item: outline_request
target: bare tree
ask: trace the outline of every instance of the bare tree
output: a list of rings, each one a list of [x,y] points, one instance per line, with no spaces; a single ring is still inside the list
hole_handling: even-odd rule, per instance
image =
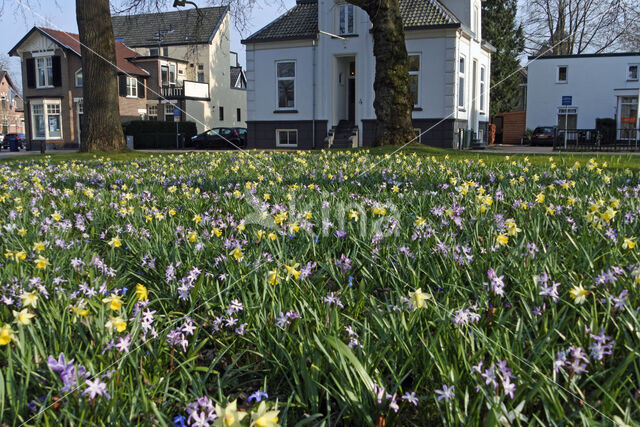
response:
[[[525,27],[528,49],[531,53],[558,55],[590,53],[598,53],[622,49],[631,32],[633,23],[629,19],[629,14],[636,5],[635,0],[527,0],[525,15],[526,17]]]

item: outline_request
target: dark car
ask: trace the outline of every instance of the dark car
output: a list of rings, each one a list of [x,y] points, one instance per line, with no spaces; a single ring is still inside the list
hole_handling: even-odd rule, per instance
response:
[[[557,128],[552,126],[545,126],[543,127],[537,127],[533,132],[531,138],[531,145],[535,146],[538,145],[553,145],[556,136]]]
[[[12,141],[16,143],[16,147],[20,149],[20,148],[25,149],[25,133],[9,133],[4,136],[2,143],[2,149],[9,149]]]
[[[238,127],[239,128],[234,128],[238,133],[239,136],[241,140],[243,148],[245,145],[246,147],[247,139],[247,129]]]
[[[192,138],[192,143],[199,149],[213,148],[234,149],[244,147],[246,140],[246,131],[243,137],[239,131],[240,128],[231,128],[221,127],[219,128],[214,128],[193,137]]]

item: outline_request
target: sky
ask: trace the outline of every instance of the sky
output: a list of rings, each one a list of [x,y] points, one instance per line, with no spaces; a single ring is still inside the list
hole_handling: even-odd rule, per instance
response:
[[[2,33],[0,40],[0,55],[7,56],[9,52],[33,26],[43,26],[58,30],[77,33],[77,27],[75,13],[75,0],[17,0],[15,1],[4,1],[4,7],[0,12],[0,26]],[[283,0],[269,1],[258,1],[251,14],[248,27],[241,32],[236,29],[232,19],[231,26],[231,50],[238,53],[240,63],[245,67],[245,47],[239,42],[263,27],[295,5],[295,0]],[[19,74],[19,62],[18,58],[12,58],[9,71],[13,75]],[[112,0],[111,5],[117,7],[126,0]],[[208,5],[206,0],[202,1],[195,0],[199,6],[204,7]],[[172,5],[174,1],[166,0],[166,4]],[[0,6],[3,2],[0,0]],[[28,2],[31,7],[27,6]]]

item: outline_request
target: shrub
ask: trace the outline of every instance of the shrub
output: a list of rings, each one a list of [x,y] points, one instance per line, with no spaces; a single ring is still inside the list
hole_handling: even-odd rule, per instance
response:
[[[133,121],[123,124],[123,130],[126,135],[130,135],[134,137],[134,149],[147,149],[151,148],[168,149],[176,148],[176,123],[163,121]],[[190,141],[192,136],[197,135],[197,130],[195,122],[178,122],[178,132],[183,135],[185,143]]]

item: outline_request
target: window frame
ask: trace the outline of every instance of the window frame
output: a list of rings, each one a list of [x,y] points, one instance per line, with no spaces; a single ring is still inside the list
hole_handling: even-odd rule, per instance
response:
[[[276,136],[276,147],[289,148],[294,148],[298,147],[298,129],[277,129],[275,130]],[[294,144],[289,144],[288,142],[290,139],[288,133],[287,136],[287,143],[284,144],[280,142],[280,133],[282,132],[294,132],[296,136],[296,143]]]
[[[36,89],[53,88],[53,56],[40,56],[35,58]],[[40,61],[44,61],[44,75],[43,73],[44,81],[41,85],[40,78],[40,69],[41,71]]]
[[[218,108],[219,116],[219,121],[224,121],[224,108],[223,106],[219,106]]]
[[[35,100],[30,102],[31,125],[32,139],[41,141],[46,140],[63,140],[64,138],[62,123],[62,104],[61,100],[51,100],[43,99],[41,100]],[[35,118],[36,114],[33,107],[40,107],[41,111],[42,119],[44,123],[44,136],[37,136],[36,127],[37,121]],[[49,117],[58,116],[58,122],[60,134],[59,136],[51,136],[49,129]],[[49,107],[52,107],[58,111],[51,112]]]
[[[206,82],[206,78],[204,68],[204,64],[197,64],[196,67],[196,80],[200,83],[204,83]]]
[[[126,98],[138,98],[138,80],[136,77],[132,77],[127,75],[126,78]]]
[[[79,68],[74,74],[74,84],[76,88],[80,88],[83,87],[83,75],[82,68]],[[79,85],[78,83],[78,77],[80,77],[81,81]]]
[[[409,53],[407,57],[418,56],[418,71],[413,71],[409,70],[409,76],[416,75],[418,81],[417,83],[415,105],[414,103],[413,108],[419,108],[421,105],[421,85],[422,87],[421,80],[421,71],[422,65],[421,61],[422,57],[421,52],[414,53]],[[411,93],[408,94],[411,95]],[[410,90],[410,85],[409,88]]]
[[[156,104],[148,104],[147,107],[147,116],[149,121],[158,121],[158,105]]]
[[[465,86],[466,84],[466,73],[467,67],[466,60],[466,56],[460,53],[457,63],[458,87],[458,98],[457,103],[458,109],[462,111],[466,111],[465,107],[466,105],[466,98],[465,100],[466,90]]]
[[[486,66],[480,64],[480,77],[479,81],[480,85],[479,86],[480,90],[479,103],[480,103],[479,108],[480,113],[486,113],[486,98],[487,98],[485,94],[487,77]]]
[[[337,12],[337,26],[336,30],[337,34],[342,36],[347,35],[347,36],[357,34],[356,21],[356,6],[348,3],[342,3],[338,5]],[[351,12],[351,31],[349,31],[349,12]],[[343,18],[344,20],[344,32],[343,29]]]
[[[275,72],[276,82],[275,93],[276,97],[275,98],[276,110],[283,111],[291,110],[295,110],[296,106],[296,96],[297,88],[296,75],[296,71],[297,65],[296,60],[279,60],[275,61]],[[279,101],[279,82],[282,80],[289,80],[293,81],[293,105],[289,106],[281,107]],[[293,77],[280,77],[278,74],[278,64],[282,63],[293,63],[294,70]]]
[[[173,111],[176,107],[176,105],[171,103],[167,103],[165,104],[164,105],[164,121],[171,122],[175,121],[174,114],[173,116]],[[168,111],[169,107],[171,109],[169,114]],[[167,118],[170,117],[170,120]]]
[[[566,65],[558,65],[556,68],[556,83],[559,84],[564,84],[568,83],[568,66]],[[565,79],[563,80],[560,79],[560,71],[563,67],[564,69]]]
[[[627,65],[627,81],[639,81],[640,79],[640,64],[634,63],[632,63]],[[635,68],[635,77],[631,76],[631,68]]]

